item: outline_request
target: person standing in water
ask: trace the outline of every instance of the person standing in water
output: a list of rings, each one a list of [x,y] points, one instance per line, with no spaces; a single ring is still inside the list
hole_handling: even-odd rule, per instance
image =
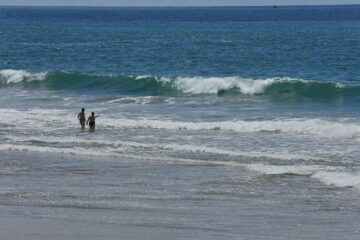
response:
[[[101,115],[96,115],[95,117],[95,112],[92,112],[91,115],[86,122],[89,126],[90,127],[90,131],[93,132],[95,131],[95,119]]]
[[[78,119],[82,129],[85,129],[86,116],[85,115],[85,108],[82,108],[81,112],[78,114]]]

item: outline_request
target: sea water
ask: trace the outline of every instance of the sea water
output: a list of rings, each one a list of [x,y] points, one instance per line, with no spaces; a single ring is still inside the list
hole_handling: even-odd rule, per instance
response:
[[[314,6],[313,7],[197,8],[70,8],[0,7],[0,239],[334,239],[358,239],[360,232],[360,60],[360,6]],[[93,110],[98,115],[95,134],[80,128],[77,116],[83,106],[88,117]]]

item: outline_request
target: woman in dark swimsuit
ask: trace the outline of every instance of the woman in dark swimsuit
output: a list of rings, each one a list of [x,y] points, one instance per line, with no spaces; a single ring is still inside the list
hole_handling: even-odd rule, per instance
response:
[[[93,112],[92,111],[91,115],[86,122],[89,126],[90,127],[90,131],[93,132],[95,131],[95,119],[100,115],[95,116],[95,113]]]

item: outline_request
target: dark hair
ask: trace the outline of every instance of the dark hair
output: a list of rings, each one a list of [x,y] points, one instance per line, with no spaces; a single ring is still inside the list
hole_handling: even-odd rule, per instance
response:
[[[92,112],[92,115],[95,115],[95,112]]]
[[[82,108],[82,111],[85,111],[85,108]]]

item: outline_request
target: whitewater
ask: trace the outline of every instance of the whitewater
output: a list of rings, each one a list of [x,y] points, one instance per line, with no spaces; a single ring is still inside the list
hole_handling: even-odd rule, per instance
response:
[[[115,173],[117,169],[130,168],[142,177],[137,176],[135,181],[150,181],[146,176],[153,167],[163,169],[161,175],[176,168],[181,172],[192,170],[204,172],[185,177],[190,184],[200,184],[193,193],[160,192],[154,188],[149,196],[141,186],[134,188],[142,194],[131,195],[140,206],[134,206],[133,200],[118,200],[129,194],[123,190],[116,196],[104,189],[94,198],[93,192],[85,197],[77,187],[50,190],[50,186],[59,182],[41,186],[45,191],[31,186],[16,188],[10,181],[0,192],[4,206],[13,205],[14,200],[17,206],[29,205],[27,199],[31,199],[31,206],[43,206],[49,208],[85,210],[114,208],[135,209],[139,211],[157,211],[164,202],[177,205],[189,198],[198,201],[193,194],[202,195],[201,199],[236,199],[237,194],[242,197],[252,192],[249,188],[271,185],[271,191],[305,191],[311,184],[316,191],[305,196],[311,198],[313,194],[324,194],[327,188],[355,196],[360,195],[360,168],[359,161],[360,126],[358,114],[349,114],[345,107],[340,114],[333,114],[333,108],[327,109],[328,102],[351,101],[358,96],[358,87],[347,83],[327,82],[288,78],[257,79],[238,77],[172,77],[101,75],[78,74],[63,71],[31,72],[26,70],[6,69],[0,71],[1,91],[0,99],[2,104],[0,111],[1,141],[0,148],[2,160],[0,175],[8,179],[17,178],[28,175],[31,179],[39,175],[51,182],[54,175],[73,177],[89,176],[101,179],[100,175],[109,171]],[[94,135],[80,128],[76,116],[82,106],[100,115]],[[84,222],[90,215],[79,218],[69,213],[61,220],[55,211],[41,216],[59,221],[72,220]],[[320,89],[332,89],[336,94],[328,92],[322,96],[308,94]],[[114,215],[102,220],[107,224],[120,224]],[[314,104],[325,108],[320,112],[307,112]],[[4,212],[18,223],[10,207],[5,207]],[[295,112],[287,113],[294,103],[299,109]],[[152,184],[169,176],[159,177],[159,173],[154,173],[157,177]],[[170,217],[176,226],[181,223],[175,217]],[[279,186],[296,184],[300,184],[279,190]],[[130,215],[125,222],[138,220]],[[28,222],[34,223],[30,213]],[[116,174],[107,181],[114,181]],[[91,191],[88,185],[81,187]],[[111,183],[101,183],[110,187]],[[241,195],[237,187],[242,187]],[[181,205],[176,211],[185,207]],[[40,222],[35,224],[48,225]]]
[[[197,76],[191,77],[178,76],[170,77],[160,77],[147,75],[143,76],[119,76],[111,74],[107,75],[86,75],[61,71],[55,71],[32,73],[25,70],[4,69],[0,71],[0,82],[2,87],[13,86],[21,86],[27,88],[43,87],[52,90],[57,90],[66,89],[70,90],[81,89],[93,89],[105,91],[116,91],[120,93],[163,95],[167,96],[192,95],[235,95],[248,97],[255,96],[265,96],[272,99],[291,98],[299,100],[309,98],[336,98],[340,96],[349,97],[360,96],[360,88],[357,86],[348,85],[337,82],[324,82],[313,80],[298,79],[287,77],[279,77],[258,79],[239,77],[201,77]]]

